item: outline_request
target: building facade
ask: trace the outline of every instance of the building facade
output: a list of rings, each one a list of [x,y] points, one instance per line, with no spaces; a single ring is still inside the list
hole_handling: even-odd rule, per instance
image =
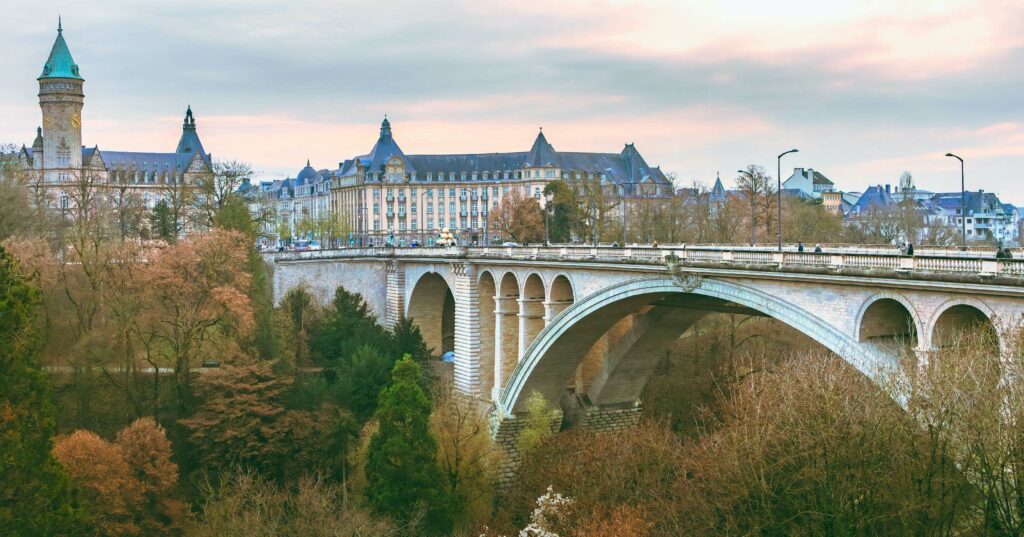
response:
[[[432,245],[445,227],[452,231],[460,243],[489,243],[500,239],[494,229],[488,229],[488,218],[504,197],[516,191],[545,205],[544,187],[553,180],[598,182],[609,196],[627,198],[672,196],[672,183],[659,168],[649,166],[632,143],[617,153],[558,152],[540,131],[529,151],[502,153],[465,154],[405,154],[396,142],[389,119],[384,118],[377,141],[369,152],[340,162],[336,170],[315,170],[308,166],[294,179],[261,183],[246,188],[254,206],[259,199],[288,200],[278,204],[278,228],[282,219],[298,222],[303,211],[310,214],[325,208],[333,213],[346,233],[343,241],[353,245],[410,244]],[[327,186],[303,190],[311,182]],[[329,191],[329,201],[323,201],[324,190]]]
[[[173,152],[131,152],[100,149],[98,145],[86,148],[82,143],[82,112],[85,97],[84,80],[64,38],[62,26],[59,22],[56,39],[39,77],[39,102],[42,114],[42,125],[37,128],[35,139],[31,147],[23,146],[18,154],[22,166],[31,171],[47,194],[43,198],[55,208],[66,209],[74,202],[69,194],[75,181],[86,180],[98,187],[123,187],[137,195],[140,202],[151,208],[164,196],[169,187],[189,187],[199,176],[212,172],[212,156],[205,151],[197,133],[195,118],[189,106],[186,112],[179,143]]]

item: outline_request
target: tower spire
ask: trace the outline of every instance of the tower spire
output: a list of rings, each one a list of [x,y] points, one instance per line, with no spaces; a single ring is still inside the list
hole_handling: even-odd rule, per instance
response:
[[[62,33],[62,19],[60,14],[58,17],[58,33]]]

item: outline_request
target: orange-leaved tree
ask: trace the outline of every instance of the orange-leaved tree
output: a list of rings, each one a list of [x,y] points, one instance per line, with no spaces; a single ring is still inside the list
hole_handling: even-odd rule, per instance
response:
[[[513,241],[523,243],[544,241],[544,217],[538,200],[532,197],[524,196],[519,189],[513,189],[503,197],[497,208],[490,213],[490,226]]]
[[[141,418],[122,430],[114,443],[105,440],[91,431],[79,430],[57,439],[52,452],[81,489],[88,504],[93,529],[99,535],[168,535],[181,526],[186,512],[185,506],[170,495],[178,479],[178,466],[171,461],[171,446],[163,429],[150,418]]]
[[[190,369],[204,358],[211,357],[216,350],[232,343],[249,332],[253,324],[253,311],[249,295],[250,275],[245,271],[247,259],[247,239],[240,233],[216,229],[205,234],[192,236],[156,253],[140,279],[146,305],[143,309],[142,332],[155,343],[163,359],[175,368],[179,406],[187,408],[191,391]]]

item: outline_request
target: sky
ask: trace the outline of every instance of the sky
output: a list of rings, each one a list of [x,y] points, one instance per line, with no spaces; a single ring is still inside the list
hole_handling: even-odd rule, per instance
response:
[[[371,149],[386,113],[400,147],[409,154],[527,151],[540,126],[556,150],[614,152],[633,142],[648,162],[676,175],[678,186],[713,182],[717,173],[730,185],[738,169],[753,162],[776,176],[776,155],[793,147],[801,151],[783,159],[783,178],[795,167],[818,169],[845,191],[860,191],[873,184],[897,184],[901,173],[910,170],[919,189],[959,191],[960,163],[943,155],[951,151],[965,158],[968,188],[1000,193],[1002,200],[1024,205],[1024,1],[1006,1],[698,0],[518,0],[454,1],[202,0],[62,2],[39,0],[3,10],[0,38],[0,143],[31,144],[39,118],[37,78],[55,37],[58,13],[63,17],[64,35],[85,80],[83,143],[112,151],[174,151],[185,107],[191,103],[205,148],[217,158],[248,161],[261,179],[293,175],[310,159],[316,168],[328,168]]]

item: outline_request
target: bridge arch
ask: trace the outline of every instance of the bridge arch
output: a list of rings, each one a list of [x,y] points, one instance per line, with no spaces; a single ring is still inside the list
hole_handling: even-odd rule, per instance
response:
[[[515,273],[507,271],[497,280],[496,293],[494,299],[494,338],[493,342],[494,354],[494,383],[492,391],[494,397],[510,376],[519,359],[519,324],[518,320],[520,291],[519,281]]]
[[[896,346],[913,349],[918,347],[921,340],[926,339],[925,330],[919,314],[913,304],[905,297],[899,293],[883,292],[871,296],[863,303],[855,319],[854,336],[857,341],[879,345],[884,348],[894,350]]]
[[[490,390],[494,387],[495,377],[495,315],[497,288],[495,278],[491,271],[484,270],[479,274],[478,285],[479,339],[480,344],[479,373],[479,385],[481,390]]]
[[[813,314],[778,297],[741,284],[721,280],[693,278],[652,277],[629,280],[606,288],[574,303],[556,316],[538,336],[516,367],[497,401],[499,411],[509,417],[521,412],[528,394],[538,390],[550,402],[559,401],[566,385],[571,378],[581,357],[605,331],[628,315],[667,297],[683,295],[698,295],[739,305],[772,317],[795,328],[832,351],[870,378],[875,378],[885,369],[895,365],[894,358],[858,341]],[[622,366],[627,375],[651,374]],[[617,373],[612,370],[604,384],[616,384],[614,378]]]
[[[445,278],[436,272],[426,272],[419,277],[411,291],[405,314],[420,330],[426,344],[436,356],[454,350],[455,302],[454,295]]]
[[[528,275],[524,281],[519,303],[520,336],[519,347],[519,355],[520,359],[525,351],[544,327],[546,292],[544,281],[540,274],[533,272]]]
[[[953,344],[958,332],[965,330],[980,329],[985,331],[997,343],[1001,343],[995,323],[995,312],[981,301],[970,297],[958,297],[947,301],[936,309],[928,325],[930,340],[930,348],[935,349],[947,347]]]

